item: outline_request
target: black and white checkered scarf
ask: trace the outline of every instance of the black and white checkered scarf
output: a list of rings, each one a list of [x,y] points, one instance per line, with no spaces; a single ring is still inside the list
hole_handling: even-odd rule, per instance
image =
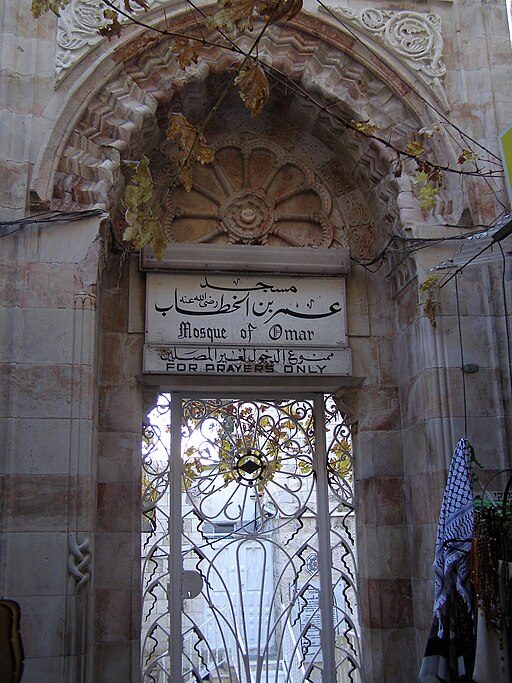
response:
[[[473,526],[474,510],[471,471],[471,456],[469,442],[463,437],[457,445],[453,455],[442,503],[437,533],[436,550],[434,563],[435,579],[434,602],[434,614],[439,620],[439,637],[443,637],[443,628],[441,616],[441,610],[454,583],[457,591],[466,604],[468,611],[472,613],[470,590],[470,555]]]

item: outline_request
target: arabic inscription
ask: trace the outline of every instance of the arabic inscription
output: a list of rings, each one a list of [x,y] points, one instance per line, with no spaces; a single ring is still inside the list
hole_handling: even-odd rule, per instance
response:
[[[347,362],[344,279],[340,278],[289,278],[268,276],[184,275],[160,274],[148,274],[146,320],[145,372],[239,374],[349,374],[351,364]]]

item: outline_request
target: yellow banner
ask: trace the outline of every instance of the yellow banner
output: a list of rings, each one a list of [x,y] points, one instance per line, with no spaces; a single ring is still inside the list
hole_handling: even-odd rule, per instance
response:
[[[500,134],[499,138],[499,142],[502,160],[504,166],[505,178],[508,191],[509,201],[512,207],[512,126]]]

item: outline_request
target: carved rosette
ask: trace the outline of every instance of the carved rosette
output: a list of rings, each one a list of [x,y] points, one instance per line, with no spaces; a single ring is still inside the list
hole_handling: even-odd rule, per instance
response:
[[[193,186],[190,193],[179,187],[166,198],[157,197],[155,207],[161,206],[161,221],[168,240],[174,242],[217,243],[331,248],[348,246],[347,236],[329,192],[312,169],[273,142],[263,139],[222,139],[214,143],[215,160],[212,165],[196,165],[193,170]],[[173,165],[159,154],[152,160],[152,170],[158,185],[167,185],[173,175]]]
[[[229,198],[221,210],[224,228],[231,237],[231,241],[252,242],[261,242],[267,240],[275,221],[274,202],[262,192],[254,189],[244,189]]]

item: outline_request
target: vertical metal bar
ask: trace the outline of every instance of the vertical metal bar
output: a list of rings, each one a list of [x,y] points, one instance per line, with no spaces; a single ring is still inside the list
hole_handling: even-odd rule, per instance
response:
[[[335,635],[333,619],[333,598],[329,503],[328,494],[327,459],[325,430],[325,415],[324,396],[320,394],[314,395],[315,443],[315,466],[317,477],[317,521],[319,568],[320,590],[319,600],[321,613],[321,640],[323,660],[323,668],[322,679],[323,683],[335,683],[336,679],[335,646]]]
[[[182,472],[181,441],[182,399],[181,394],[171,394],[171,437],[170,452],[171,456],[169,489],[170,493],[169,526],[169,553],[168,557],[169,579],[168,595],[170,620],[169,639],[169,666],[170,672],[169,683],[182,683],[182,652],[183,648],[182,625],[182,554],[181,550],[182,536],[181,483]]]

